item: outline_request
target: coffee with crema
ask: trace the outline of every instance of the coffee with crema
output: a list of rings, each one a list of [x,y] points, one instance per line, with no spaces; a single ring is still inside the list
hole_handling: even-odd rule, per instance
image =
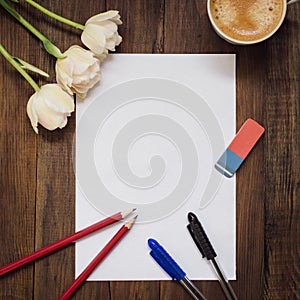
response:
[[[245,41],[252,41],[262,39],[267,36],[275,30],[283,17],[285,6],[285,0],[211,0],[210,5],[210,13],[217,27],[226,35],[236,40]]]

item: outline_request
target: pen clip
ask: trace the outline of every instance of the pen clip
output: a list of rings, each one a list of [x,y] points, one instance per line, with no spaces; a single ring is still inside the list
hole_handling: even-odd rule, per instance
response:
[[[209,260],[212,259],[217,256],[217,255],[206,234],[203,228],[196,215],[190,212],[188,214],[189,225],[187,225],[187,228],[190,233],[192,238],[200,252],[201,252],[202,256]]]

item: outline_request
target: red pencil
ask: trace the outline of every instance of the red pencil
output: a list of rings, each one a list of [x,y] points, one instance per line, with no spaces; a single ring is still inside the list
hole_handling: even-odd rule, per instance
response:
[[[93,271],[97,266],[125,235],[130,229],[134,223],[137,216],[131,220],[120,228],[120,229],[106,245],[92,261],[86,268],[76,279],[69,287],[59,299],[60,300],[66,300],[70,298],[86,279]]]
[[[134,211],[135,209],[125,213],[119,212],[88,227],[70,235],[32,253],[3,267],[0,270],[0,276],[5,274],[20,267],[37,259],[53,252],[61,248],[70,244],[71,243],[100,229],[118,221],[124,218]]]

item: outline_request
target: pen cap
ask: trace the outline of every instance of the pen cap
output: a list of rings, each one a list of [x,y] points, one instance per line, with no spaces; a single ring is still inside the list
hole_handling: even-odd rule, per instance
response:
[[[215,251],[208,238],[201,224],[195,214],[194,214],[190,212],[188,215],[188,219],[190,224],[187,227],[196,245],[201,253],[203,257],[207,258],[208,260],[212,259],[217,256]]]
[[[148,244],[151,249],[150,254],[156,261],[169,275],[172,279],[175,279],[179,281],[186,276],[186,274],[166,251],[156,240],[152,239],[148,239]]]

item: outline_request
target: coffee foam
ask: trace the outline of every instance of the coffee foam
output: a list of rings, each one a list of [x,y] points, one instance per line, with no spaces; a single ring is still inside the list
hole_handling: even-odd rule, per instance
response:
[[[211,14],[217,26],[222,32],[228,36],[238,40],[245,41],[257,40],[266,36],[274,30],[281,20],[285,4],[283,0],[264,0],[266,1],[258,0],[212,0],[210,6]]]

